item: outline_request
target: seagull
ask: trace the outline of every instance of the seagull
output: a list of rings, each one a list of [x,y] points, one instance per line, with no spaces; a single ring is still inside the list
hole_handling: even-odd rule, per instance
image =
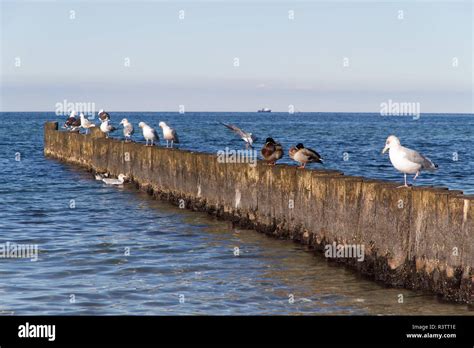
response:
[[[234,125],[228,124],[228,125],[221,122],[221,124],[228,128],[234,132],[241,137],[241,139],[245,141],[246,143],[246,148],[248,148],[250,146],[252,149],[253,142],[256,141],[256,137],[251,133],[248,133],[242,130]]]
[[[70,132],[77,132],[79,131],[81,126],[81,122],[80,118],[76,118],[77,114],[75,111],[72,111],[70,115],[63,125],[63,128],[69,129]]]
[[[85,117],[83,113],[81,113],[80,116],[81,123],[81,127],[85,129],[87,134],[89,133],[89,129],[95,127],[95,124],[91,122],[91,121],[86,118]]]
[[[74,111],[72,111],[70,115],[65,122],[63,126],[63,128],[69,128],[74,121],[76,121],[76,117],[77,113]]]
[[[148,146],[148,141],[151,141],[151,145],[149,146],[153,146],[154,144],[154,140],[159,141],[159,137],[155,129],[152,128],[145,123],[144,122],[140,122],[139,125],[140,128],[142,128],[143,135],[146,141],[146,146]]]
[[[122,185],[124,182],[126,178],[127,177],[123,174],[119,174],[118,179],[110,178],[102,178],[102,180],[105,184],[110,185]]]
[[[305,148],[303,144],[299,143],[294,147],[290,148],[290,153],[289,151],[290,158],[291,158],[295,161],[301,163],[301,164],[298,168],[302,169],[305,168],[306,163],[312,163],[314,162],[319,163],[323,163],[322,160],[321,156],[315,151],[309,148]]]
[[[168,142],[171,141],[171,148],[173,147],[173,143],[179,143],[179,139],[177,133],[174,129],[170,127],[164,122],[160,122],[159,125],[162,128],[163,132],[163,137],[166,141],[166,147],[168,147]]]
[[[101,122],[100,129],[104,134],[105,132],[106,138],[109,138],[109,133],[115,131],[116,129],[115,127],[109,124],[109,119],[105,119],[102,123]]]
[[[430,160],[430,159],[411,149],[401,146],[400,140],[395,135],[390,135],[387,139],[382,154],[389,150],[389,157],[392,164],[396,169],[404,174],[404,185],[398,187],[408,187],[407,180],[407,174],[415,174],[413,180],[415,181],[419,175],[421,170],[434,171],[439,167]]]
[[[125,118],[119,123],[122,125],[123,125],[123,133],[126,139],[125,141],[131,141],[131,137],[134,133],[134,128],[132,124]]]
[[[102,109],[98,111],[98,117],[99,117],[101,121],[110,120],[110,115]]]
[[[269,166],[270,165],[275,165],[277,160],[281,159],[283,156],[283,149],[280,143],[275,142],[273,138],[267,138],[265,144],[261,150],[261,152],[262,156]]]

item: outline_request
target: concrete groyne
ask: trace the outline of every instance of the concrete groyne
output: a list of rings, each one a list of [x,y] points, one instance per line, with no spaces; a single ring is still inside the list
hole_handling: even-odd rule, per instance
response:
[[[83,166],[90,170],[115,174],[126,173],[138,187],[161,199],[199,211],[203,211],[234,222],[240,226],[257,230],[280,238],[291,239],[323,251],[327,245],[364,245],[364,261],[353,258],[335,258],[336,262],[348,265],[363,274],[391,286],[430,291],[448,300],[469,303],[473,301],[474,275],[474,197],[444,188],[420,187],[397,189],[394,183],[344,175],[339,171],[317,170],[299,170],[295,166],[279,165],[271,167],[259,163],[257,165],[218,163],[216,155],[181,150],[152,147],[105,138],[97,128],[88,135],[59,131],[57,122],[49,122],[44,126],[44,154],[62,161]]]

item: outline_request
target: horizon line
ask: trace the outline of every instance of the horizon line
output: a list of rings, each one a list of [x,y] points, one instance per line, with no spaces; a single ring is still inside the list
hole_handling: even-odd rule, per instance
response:
[[[380,114],[380,111],[376,112],[372,111],[307,111],[299,111],[291,113],[287,111],[273,111],[269,112],[247,111],[184,111],[186,112],[172,111],[161,110],[153,111],[145,111],[127,110],[123,111],[113,110],[106,110],[107,112],[112,113],[175,113],[179,114],[194,113],[248,113],[271,114],[288,114],[290,115],[294,114],[309,113],[337,113],[360,114]],[[437,114],[442,115],[446,114],[461,115],[474,115],[474,112],[420,112],[420,115],[427,114]],[[9,111],[0,111],[0,113],[44,113],[52,113],[58,116],[55,111],[43,111],[39,110],[31,111],[23,111],[11,110]],[[389,117],[406,116],[414,116],[409,114],[405,115],[380,115],[383,116]],[[71,113],[67,112],[63,115]]]

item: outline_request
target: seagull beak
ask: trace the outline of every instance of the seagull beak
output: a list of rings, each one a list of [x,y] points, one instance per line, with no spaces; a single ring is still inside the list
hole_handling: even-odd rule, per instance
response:
[[[389,149],[390,148],[386,145],[382,151],[382,154],[385,154]]]

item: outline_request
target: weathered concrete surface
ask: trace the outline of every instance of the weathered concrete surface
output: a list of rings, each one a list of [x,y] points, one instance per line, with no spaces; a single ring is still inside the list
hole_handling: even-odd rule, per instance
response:
[[[45,124],[44,155],[80,165],[94,171],[127,174],[138,187],[159,198],[178,204],[182,198],[187,208],[206,212],[232,221],[241,226],[254,229],[280,238],[293,239],[321,251],[329,243],[365,245],[365,260],[359,263],[355,258],[337,259],[362,273],[391,286],[428,290],[452,301],[472,303],[474,275],[474,197],[464,195],[459,191],[450,191],[444,188],[416,187],[398,190],[393,183],[348,176],[336,171],[300,170],[293,166],[279,165],[271,168],[260,163],[254,168],[246,164],[220,164],[214,155],[166,148],[152,147],[105,138],[98,129],[92,129],[90,136],[58,131],[57,122]]]

